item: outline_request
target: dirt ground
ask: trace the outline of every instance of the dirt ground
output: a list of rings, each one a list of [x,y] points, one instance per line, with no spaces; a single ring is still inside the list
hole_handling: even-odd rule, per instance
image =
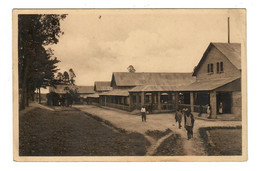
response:
[[[241,128],[207,128],[209,129],[204,129],[200,131],[202,138],[204,139],[205,147],[207,151],[208,155],[212,156],[229,155],[242,155],[242,133]],[[205,132],[208,131],[208,133]]]
[[[88,116],[82,112],[71,108],[57,111],[53,111],[37,108],[20,115],[19,120],[19,152],[20,156],[127,156],[141,156],[146,154],[146,148],[150,145],[143,135],[138,133],[125,133],[115,130]]]

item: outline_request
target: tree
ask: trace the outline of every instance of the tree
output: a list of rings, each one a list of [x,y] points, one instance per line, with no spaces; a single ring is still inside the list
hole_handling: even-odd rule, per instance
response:
[[[74,79],[76,76],[72,68],[70,69],[69,69],[70,83],[73,85],[75,85],[75,80]]]
[[[58,71],[56,64],[60,61],[55,57],[53,57],[54,53],[51,49],[46,49],[46,45],[57,44],[61,35],[64,34],[60,29],[60,20],[66,19],[66,15],[58,15],[53,14],[49,15],[18,15],[18,60],[19,82],[19,89],[21,90],[20,109],[23,109],[28,103],[30,96],[34,96],[34,91],[43,87],[54,84],[54,73]],[[40,92],[39,95],[40,98]]]
[[[69,82],[69,75],[67,71],[66,70],[63,74],[63,82],[66,84],[70,83]]]
[[[58,81],[62,81],[63,77],[63,74],[60,72],[59,71],[56,78]]]
[[[129,65],[127,69],[130,73],[135,73],[136,70],[135,69],[132,65]]]

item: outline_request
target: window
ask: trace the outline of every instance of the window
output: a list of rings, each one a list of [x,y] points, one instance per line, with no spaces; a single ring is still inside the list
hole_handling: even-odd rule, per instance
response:
[[[207,72],[209,73],[213,73],[213,63],[209,64],[208,65]]]
[[[217,73],[221,72],[220,71],[220,65],[219,67],[220,63],[218,61],[217,63]]]
[[[221,72],[225,71],[223,69],[223,62],[220,62],[220,72]]]

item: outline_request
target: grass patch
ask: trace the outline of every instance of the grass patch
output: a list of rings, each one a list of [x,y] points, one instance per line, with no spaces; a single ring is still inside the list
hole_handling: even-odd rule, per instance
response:
[[[173,134],[163,142],[162,143],[157,149],[156,153],[153,155],[158,156],[182,156],[184,155],[184,151],[182,143],[181,136],[177,134]]]
[[[169,128],[164,131],[154,130],[153,131],[149,130],[145,132],[145,134],[155,139],[156,140],[157,140],[167,135],[172,132]]]
[[[150,144],[142,134],[126,132],[124,129],[116,133],[112,128],[102,125],[103,120],[99,118],[94,118],[86,116],[86,114],[77,110],[53,111],[37,108],[19,116],[19,155],[22,156],[142,156],[146,154],[146,149]],[[112,123],[106,122],[107,126]]]
[[[213,127],[211,128],[201,128],[200,131],[200,135],[202,138],[204,142],[205,148],[209,156],[227,156],[238,155],[242,155],[242,132],[241,127]]]

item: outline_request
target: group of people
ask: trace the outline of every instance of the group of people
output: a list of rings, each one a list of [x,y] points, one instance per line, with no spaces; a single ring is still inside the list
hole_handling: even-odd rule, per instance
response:
[[[190,110],[186,107],[181,110],[182,109],[177,109],[175,116],[176,123],[177,121],[179,125],[179,129],[181,129],[182,125],[181,124],[183,116],[184,114],[184,126],[187,132],[187,136],[188,140],[192,138],[193,136],[193,132],[194,122],[195,120],[193,115]]]
[[[194,122],[195,120],[193,115],[190,110],[190,109],[186,108],[188,107],[182,109],[178,109],[175,115],[175,119],[179,124],[179,128],[180,130],[182,126],[181,124],[183,116],[184,114],[184,125],[187,132],[187,134],[188,140],[192,138],[193,136],[193,132]],[[141,108],[141,114],[142,122],[146,122],[146,109],[143,105]]]

